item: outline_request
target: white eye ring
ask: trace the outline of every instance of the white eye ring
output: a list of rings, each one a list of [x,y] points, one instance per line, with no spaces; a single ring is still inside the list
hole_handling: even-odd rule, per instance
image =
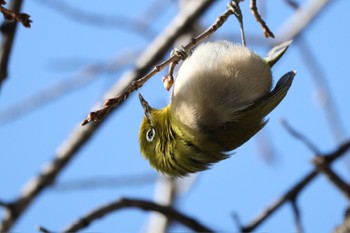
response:
[[[146,135],[146,139],[148,142],[152,142],[155,136],[155,132],[154,128],[150,128],[147,132]]]

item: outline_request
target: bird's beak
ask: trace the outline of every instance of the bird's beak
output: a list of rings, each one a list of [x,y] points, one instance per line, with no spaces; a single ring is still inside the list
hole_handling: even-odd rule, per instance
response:
[[[145,116],[148,120],[150,124],[151,121],[151,109],[152,109],[148,103],[139,92],[139,99],[142,106],[144,110]]]

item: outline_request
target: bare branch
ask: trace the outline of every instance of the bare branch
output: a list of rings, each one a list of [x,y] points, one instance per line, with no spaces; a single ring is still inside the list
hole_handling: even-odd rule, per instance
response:
[[[298,194],[302,191],[305,186],[307,185],[319,174],[316,168],[305,176],[294,186],[286,192],[283,196],[278,199],[272,204],[268,206],[265,210],[254,219],[246,226],[241,228],[241,232],[250,232],[257,228],[259,225],[269,217],[286,202],[296,198]],[[344,155],[350,148],[350,140],[339,146],[336,150],[331,153],[324,155],[327,159],[327,162],[330,164],[337,159]]]
[[[304,232],[303,229],[301,222],[301,217],[300,210],[297,204],[297,200],[295,199],[291,199],[290,202],[293,211],[295,222],[296,228],[296,232],[300,233]]]
[[[15,36],[17,24],[16,23],[4,22],[2,26],[2,42],[0,48],[0,88],[1,86],[3,81],[7,78],[8,74],[8,65],[9,59],[11,52],[13,43]],[[10,4],[10,5],[9,9],[14,12],[19,12],[22,5],[22,0],[12,0]]]
[[[287,131],[295,138],[299,140],[303,143],[313,152],[317,155],[320,155],[321,153],[319,149],[307,138],[299,132],[297,130],[293,129],[291,125],[284,119],[282,120],[282,124]]]
[[[104,72],[112,72],[123,67],[124,66],[131,63],[136,57],[136,54],[128,54],[123,53],[111,62],[107,62],[112,65],[107,65],[103,63],[100,63],[89,65],[80,71],[78,75],[74,77],[65,79],[51,86],[46,88],[23,100],[1,111],[0,112],[0,125],[7,123],[16,119],[48,103],[84,86],[100,77],[98,75]]]
[[[141,78],[134,81],[124,90],[121,94],[114,98],[107,99],[101,109],[93,112],[90,112],[88,116],[80,125],[85,125],[92,121],[101,121],[112,109],[116,107],[124,101],[134,91],[142,87],[150,78],[170,64],[178,61],[183,58],[177,53],[173,53],[170,58],[155,66],[152,71],[147,74]],[[195,38],[192,39],[189,43],[181,47],[186,53],[195,46],[202,41],[207,38],[221,27],[228,18],[230,16],[235,13],[232,8],[228,8],[223,14],[221,14],[211,26],[201,34]]]
[[[265,36],[265,37],[269,38],[267,37],[275,38],[274,34],[271,31],[268,27],[265,22],[260,15],[257,8],[256,4],[256,0],[250,0],[250,8],[255,18],[262,28]]]
[[[30,28],[31,27],[30,22],[31,24],[32,20],[30,20],[30,15],[29,15],[25,13],[17,13],[14,11],[10,9],[8,9],[2,6],[2,5],[6,3],[5,1],[1,1],[0,4],[0,11],[3,15],[5,19],[6,20],[10,22],[16,21],[22,23],[23,26],[26,27]]]
[[[299,8],[299,3],[294,0],[285,0],[286,3],[291,7],[296,10],[297,9]]]
[[[53,232],[42,226],[38,226],[37,229],[39,232],[46,233],[53,233]]]
[[[348,200],[350,200],[350,186],[331,169],[327,157],[316,157],[312,160],[315,165],[318,171],[322,172],[328,177],[330,181],[334,184],[341,190]]]
[[[63,232],[76,232],[86,227],[96,220],[107,215],[115,211],[127,208],[136,208],[147,211],[156,211],[164,215],[169,219],[174,220],[180,223],[197,232],[214,232],[211,229],[198,222],[198,221],[168,206],[157,204],[153,202],[137,199],[124,198],[108,204],[96,209],[83,217],[79,219],[69,226],[64,229]]]
[[[98,122],[85,127],[77,126],[72,132],[69,138],[59,147],[55,157],[38,176],[29,182],[18,199],[14,203],[13,211],[6,211],[3,219],[0,225],[0,232],[8,232],[24,211],[43,190],[52,184],[65,166],[69,163],[76,153],[91,137],[101,124]],[[125,89],[127,84],[141,76],[148,70],[169,50],[173,43],[189,25],[195,22],[201,15],[214,1],[212,0],[205,0],[201,1],[193,1],[193,5],[185,10],[179,13],[161,35],[159,35],[144,53],[138,58],[135,70],[133,70],[127,73],[121,78],[120,83],[116,84],[108,94],[111,96],[115,96],[120,93]]]
[[[346,233],[350,232],[350,208],[348,207],[347,207],[345,212],[344,215],[344,219],[342,224],[336,227],[334,231],[332,232],[335,233]]]
[[[155,188],[154,195],[153,199],[155,203],[161,204],[170,207],[172,207],[176,199],[178,192],[175,178],[163,176],[164,175],[159,175],[158,181]],[[157,212],[151,214],[147,224],[147,229],[143,232],[147,233],[160,232],[167,232],[167,229],[172,219],[168,218],[164,215]]]
[[[241,220],[238,214],[239,213],[234,212],[232,215],[232,217],[237,228],[238,229],[242,229],[243,227]]]

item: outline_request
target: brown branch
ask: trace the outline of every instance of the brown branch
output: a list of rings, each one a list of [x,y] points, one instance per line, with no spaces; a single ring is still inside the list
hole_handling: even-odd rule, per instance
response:
[[[157,73],[163,69],[168,65],[172,63],[175,64],[183,57],[178,54],[174,52],[170,58],[155,66],[153,70],[141,78],[137,80],[132,82],[130,86],[126,89],[120,95],[115,98],[111,98],[106,100],[102,109],[92,112],[88,116],[82,123],[82,125],[85,125],[92,121],[101,121],[109,112],[113,108],[117,106],[123,102],[132,92],[143,86],[144,83],[146,82]],[[200,42],[207,38],[219,28],[220,28],[227,19],[234,12],[230,9],[228,9],[220,16],[217,19],[207,30],[195,38],[191,40],[188,44],[182,47],[185,52],[187,52]]]
[[[31,24],[32,20],[30,20],[30,15],[29,15],[25,13],[17,13],[14,11],[10,9],[8,9],[2,6],[3,5],[7,3],[3,0],[0,3],[0,11],[3,15],[5,20],[12,22],[15,21],[22,23],[23,26],[26,27],[30,28],[31,27],[30,22]]]
[[[96,220],[105,216],[106,215],[119,210],[129,208],[137,208],[146,211],[155,211],[161,213],[169,219],[174,220],[180,223],[197,232],[214,232],[211,229],[198,222],[198,221],[186,215],[179,212],[171,207],[158,204],[148,201],[137,199],[124,198],[111,203],[110,203],[95,210],[89,213],[72,224],[64,229],[63,232],[76,232],[86,227]]]
[[[295,10],[297,10],[299,7],[299,3],[294,0],[285,0],[285,1],[289,6]]]
[[[38,226],[37,229],[39,232],[46,233],[53,233],[53,232],[42,226]]]
[[[290,202],[291,206],[293,211],[292,211],[294,216],[296,228],[296,232],[300,233],[304,232],[303,229],[301,222],[301,217],[300,210],[297,204],[297,200],[295,199],[291,199]]]
[[[93,81],[97,79],[101,73],[106,72],[113,72],[129,64],[137,58],[136,54],[129,54],[123,53],[111,62],[106,62],[93,64],[89,65],[81,70],[77,76],[70,78],[65,79],[32,95],[21,101],[0,111],[0,125],[7,123],[16,119],[38,108],[43,106],[48,103],[82,87]],[[104,64],[108,63],[109,65]]]
[[[327,157],[315,157],[313,160],[313,162],[319,172],[323,172],[333,184],[334,184],[341,190],[348,200],[350,200],[350,186],[331,169]]]
[[[292,127],[284,118],[282,121],[282,124],[286,130],[290,133],[290,135],[304,143],[311,151],[317,155],[320,155],[321,153],[319,149],[307,138],[299,132]]]
[[[124,101],[131,93],[140,88],[152,77],[157,73],[163,69],[170,64],[178,61],[183,58],[177,53],[173,53],[168,59],[157,65],[147,74],[141,78],[134,81],[124,90],[121,94],[114,98],[107,99],[101,109],[96,111],[90,112],[88,117],[80,124],[84,126],[92,121],[101,121],[110,111],[112,109],[116,107]],[[220,15],[212,25],[200,35],[192,39],[189,43],[182,47],[183,51],[187,52],[195,46],[202,41],[207,38],[221,27],[228,18],[230,16],[235,13],[232,8],[228,8],[224,13]]]
[[[0,48],[0,87],[5,79],[7,78],[8,74],[8,65],[12,48],[13,43],[15,36],[17,24],[8,22],[5,21],[1,27],[2,29],[2,40]],[[12,0],[10,4],[10,5],[9,9],[14,12],[19,12],[22,5],[22,0]]]
[[[256,0],[251,0],[250,3],[250,8],[257,22],[259,23],[263,30],[265,37],[269,38],[267,37],[275,38],[274,34],[272,32],[268,27],[265,22],[262,18],[258,11],[256,4]]]
[[[100,126],[100,122],[84,127],[77,126],[70,134],[70,137],[58,148],[57,153],[54,158],[37,177],[30,181],[29,181],[19,198],[14,202],[14,206],[11,211],[7,210],[0,224],[0,232],[8,232],[22,214],[27,208],[37,197],[40,193],[54,182],[65,166],[69,163],[76,153],[91,137]],[[186,10],[179,13],[161,35],[159,35],[144,53],[138,58],[135,70],[126,73],[116,85],[109,91],[108,95],[113,96],[125,89],[127,84],[139,77],[152,67],[170,48],[174,42],[189,25],[195,22],[201,15],[214,1],[212,0],[204,0],[202,1],[193,1],[190,7],[186,8]]]
[[[286,192],[283,196],[278,199],[272,204],[270,205],[260,214],[247,225],[241,228],[241,232],[250,232],[257,228],[260,224],[268,218],[285,203],[296,198],[298,194],[302,191],[305,186],[307,185],[319,174],[316,168],[305,176],[294,186]],[[350,148],[350,140],[339,146],[336,150],[331,153],[324,155],[327,159],[327,162],[330,164],[345,154]]]

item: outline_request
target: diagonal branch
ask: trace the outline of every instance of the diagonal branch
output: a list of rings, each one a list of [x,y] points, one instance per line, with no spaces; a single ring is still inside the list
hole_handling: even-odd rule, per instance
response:
[[[169,206],[161,205],[153,202],[137,199],[124,198],[108,204],[97,209],[91,212],[79,219],[75,222],[69,226],[65,228],[62,232],[76,232],[86,227],[96,220],[105,216],[115,211],[128,208],[137,208],[146,211],[155,211],[161,213],[169,219],[174,220],[186,226],[196,232],[214,232],[211,229],[203,225],[193,218],[186,215],[176,210]]]
[[[12,210],[7,210],[0,224],[0,232],[8,232],[21,215],[39,194],[56,180],[58,176],[74,156],[91,137],[100,126],[100,122],[84,127],[77,126],[72,132],[69,138],[59,147],[54,159],[46,167],[39,175],[29,182],[18,199],[14,203]],[[110,96],[115,96],[122,92],[132,81],[137,79],[145,73],[172,47],[173,43],[189,25],[195,22],[201,15],[214,1],[212,0],[204,0],[202,1],[193,1],[191,6],[189,6],[186,10],[179,13],[170,24],[153,42],[145,52],[141,55],[137,61],[136,68],[124,74],[120,81],[106,94]]]
[[[282,120],[282,124],[287,131],[295,138],[299,140],[305,144],[314,154],[319,155],[321,154],[320,150],[306,137],[302,134],[296,130],[284,119]]]
[[[168,59],[157,65],[148,73],[141,78],[133,81],[123,92],[116,97],[107,99],[104,104],[102,108],[96,111],[90,112],[88,116],[81,124],[83,126],[93,121],[100,121],[114,108],[121,104],[124,100],[128,98],[131,93],[140,88],[152,77],[163,69],[167,66],[172,63],[176,65],[182,58],[181,53],[173,53]],[[189,43],[182,47],[182,51],[185,53],[189,52],[191,49],[208,37],[220,28],[232,14],[239,14],[231,7],[227,7],[229,8],[216,19],[216,20],[209,28],[199,35],[191,40]],[[236,5],[239,9],[238,3],[234,5]]]
[[[322,157],[318,156],[320,157],[315,157],[313,160],[313,162],[319,172],[323,172],[328,178],[332,183],[333,183],[341,190],[348,200],[350,200],[350,186],[332,170],[327,160],[329,159],[326,157]]]
[[[294,186],[286,192],[283,196],[278,199],[272,204],[266,208],[263,212],[254,219],[246,226],[241,228],[241,232],[250,232],[257,228],[260,224],[268,218],[278,209],[285,203],[296,198],[298,194],[302,191],[305,186],[307,185],[319,174],[316,168],[305,176]],[[350,140],[349,140],[342,144],[333,152],[326,155],[328,165],[332,164],[334,161],[344,155],[350,148]]]
[[[23,26],[29,28],[31,27],[30,23],[33,21],[30,19],[30,15],[29,15],[25,13],[17,13],[13,11],[2,6],[1,7],[2,2],[0,5],[0,11],[3,15],[5,19],[6,20],[10,22],[16,21],[22,23]]]

